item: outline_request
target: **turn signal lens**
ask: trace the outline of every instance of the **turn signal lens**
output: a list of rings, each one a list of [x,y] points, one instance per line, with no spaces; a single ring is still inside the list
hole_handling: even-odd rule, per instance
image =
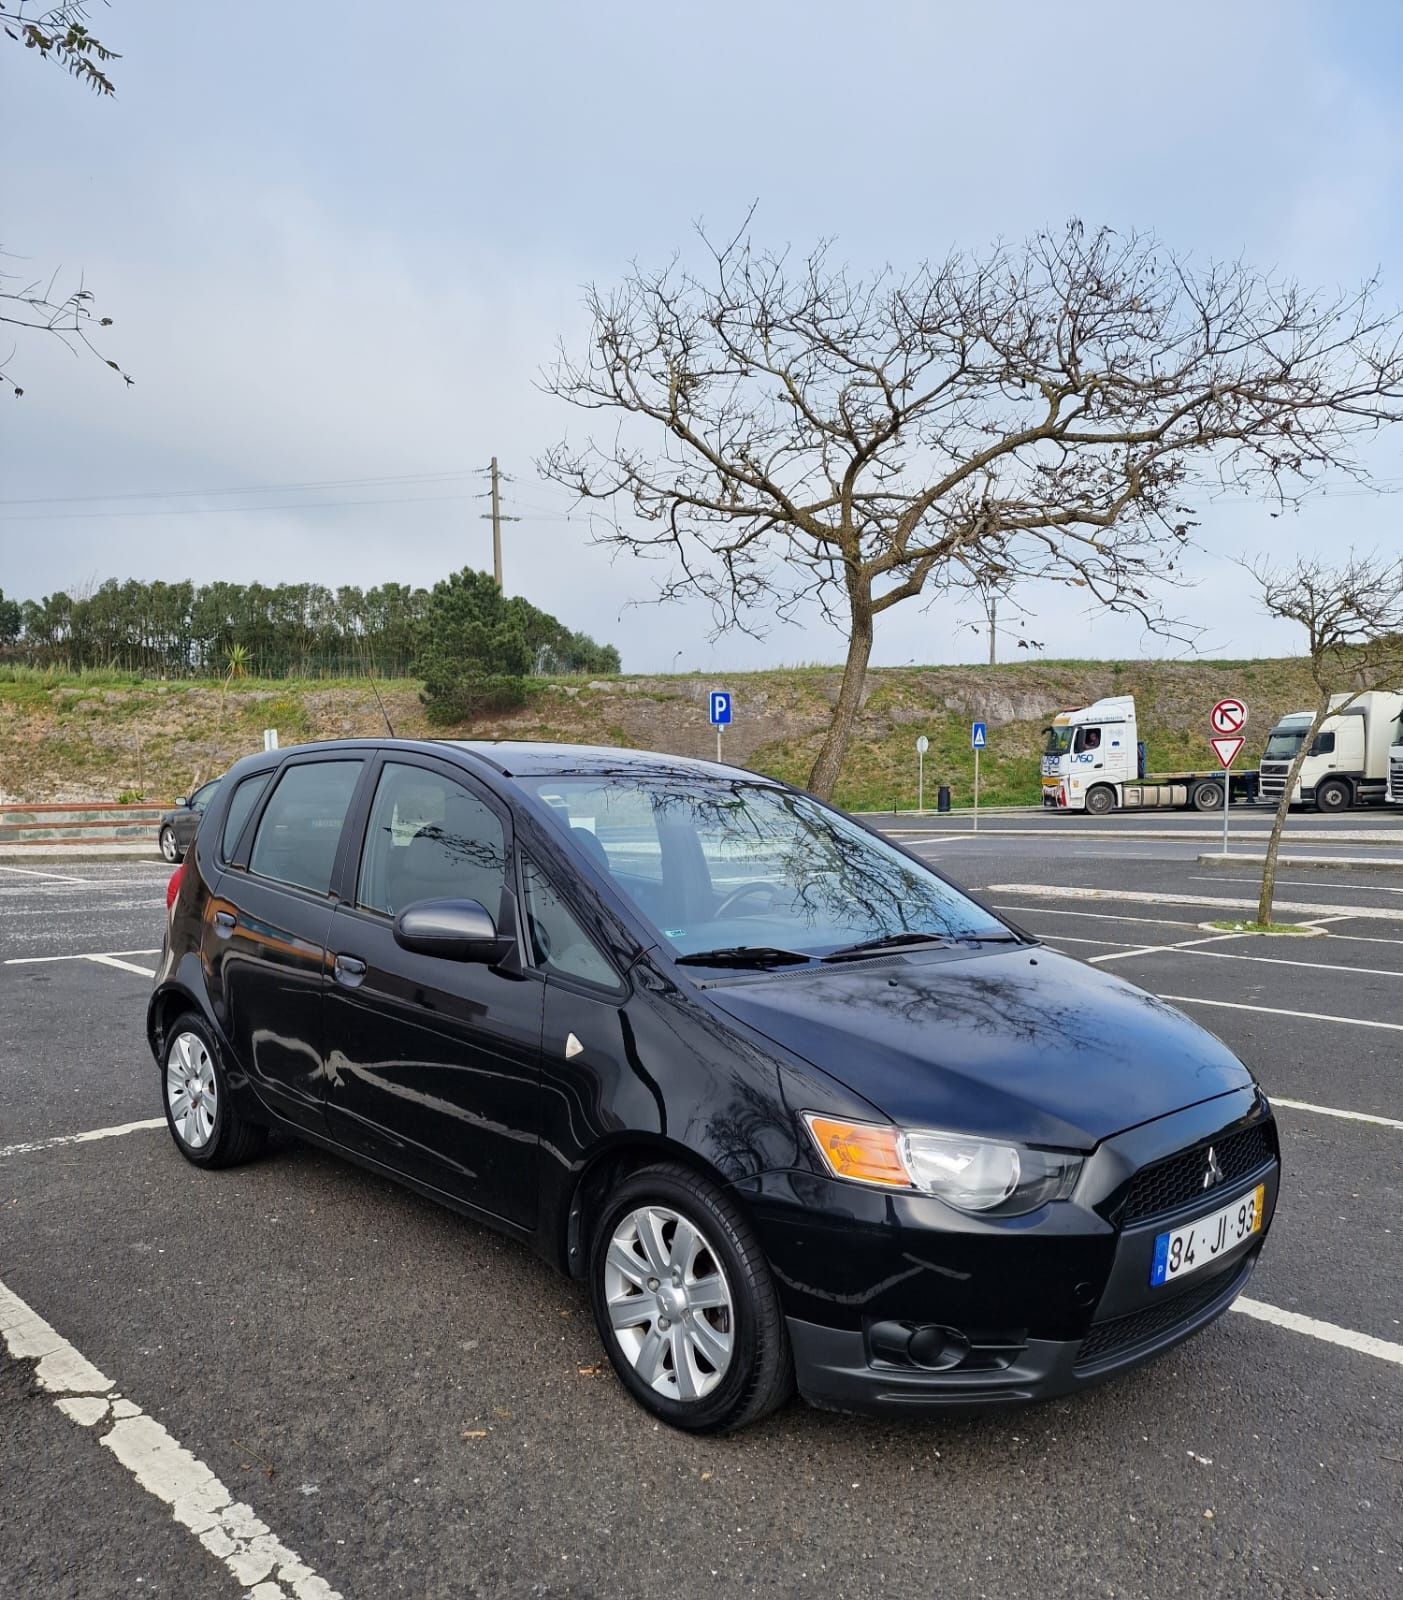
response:
[[[913,1186],[900,1154],[901,1131],[895,1127],[848,1122],[806,1113],[805,1120],[828,1166],[837,1176],[891,1188],[909,1189]]]

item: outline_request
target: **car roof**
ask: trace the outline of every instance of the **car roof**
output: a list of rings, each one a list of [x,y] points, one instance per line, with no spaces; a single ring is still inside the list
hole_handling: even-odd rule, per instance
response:
[[[285,756],[337,751],[396,749],[440,756],[458,751],[473,764],[481,763],[506,778],[554,776],[613,776],[734,779],[739,771],[756,783],[775,784],[775,780],[716,762],[659,752],[608,746],[579,745],[525,740],[420,740],[385,737],[309,742],[262,754],[270,764]]]

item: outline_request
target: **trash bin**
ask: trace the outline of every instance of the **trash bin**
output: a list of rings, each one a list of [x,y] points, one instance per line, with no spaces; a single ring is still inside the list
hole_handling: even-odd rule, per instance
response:
[[[937,813],[948,813],[951,809],[951,792],[948,785],[943,784],[938,787]]]

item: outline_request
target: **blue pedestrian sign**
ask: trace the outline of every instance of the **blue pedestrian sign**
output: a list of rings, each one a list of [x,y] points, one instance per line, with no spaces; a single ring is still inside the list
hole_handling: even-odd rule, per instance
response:
[[[710,695],[710,721],[712,725],[719,727],[730,725],[732,721],[732,700],[730,692],[714,691]]]
[[[971,743],[971,748],[977,751],[987,747],[987,724],[982,721],[977,721],[972,724]]]

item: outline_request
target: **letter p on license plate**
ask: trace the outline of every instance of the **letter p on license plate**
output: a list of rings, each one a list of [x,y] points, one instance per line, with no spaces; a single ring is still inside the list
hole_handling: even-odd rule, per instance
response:
[[[1149,1285],[1157,1287],[1193,1272],[1223,1257],[1261,1230],[1266,1186],[1260,1185],[1218,1211],[1156,1237]]]

